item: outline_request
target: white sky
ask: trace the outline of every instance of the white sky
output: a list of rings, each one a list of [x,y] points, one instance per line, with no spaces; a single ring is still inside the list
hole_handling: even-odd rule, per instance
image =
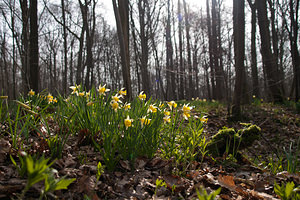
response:
[[[115,20],[112,3],[112,0],[100,0],[99,3],[102,4],[103,4],[103,9],[101,9],[101,11],[103,14],[105,18],[109,24],[114,26],[115,24]],[[206,4],[206,0],[186,0],[187,4],[189,4],[191,9],[193,10],[198,9],[202,7],[204,7],[205,9]],[[223,0],[223,4],[227,7],[232,7],[232,3],[233,4],[231,0]],[[175,5],[177,5],[177,0],[174,0]]]

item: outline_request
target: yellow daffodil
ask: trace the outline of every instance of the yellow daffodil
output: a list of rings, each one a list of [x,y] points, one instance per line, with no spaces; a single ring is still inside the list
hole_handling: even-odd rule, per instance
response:
[[[126,128],[127,131],[128,127],[131,127],[132,125],[133,119],[130,119],[128,115],[126,119],[124,119],[124,124]]]
[[[53,96],[49,93],[46,97],[46,98],[48,101],[48,103],[52,103],[53,101]]]
[[[122,101],[119,99],[123,96],[119,95],[115,94],[117,95],[112,96],[112,99],[117,102],[121,103]]]
[[[164,123],[170,123],[171,121],[171,120],[170,116],[166,116],[168,115],[164,116],[163,121],[164,119]]]
[[[216,102],[213,98],[212,101],[213,103]]]
[[[254,94],[253,96],[252,96],[254,100],[256,97]]]
[[[206,102],[208,100],[204,99],[203,98],[203,102]]]
[[[161,108],[165,105],[163,103],[160,103],[159,108]]]
[[[127,94],[127,90],[126,92],[125,88],[121,88],[121,89],[118,93],[120,94],[118,95],[126,96]]]
[[[145,115],[144,117],[140,119],[142,129],[144,125],[149,125],[151,121],[151,119],[146,119]]]
[[[100,95],[104,95],[105,97],[105,92],[111,91],[109,90],[111,89],[106,89],[106,84],[102,86],[100,85],[99,84],[98,91]]]
[[[146,94],[144,94],[143,90],[138,96],[139,99],[141,100],[145,100],[146,98]]]
[[[169,116],[170,116],[170,112],[166,110],[164,111],[164,115]]]
[[[90,91],[85,93],[85,97],[88,99],[90,96]]]
[[[55,103],[57,103],[58,102],[56,98],[54,98],[53,101]]]
[[[148,109],[148,112],[156,113],[157,111],[157,107],[152,104],[151,104]]]
[[[201,122],[206,123],[207,123],[208,120],[209,119],[205,117],[207,116],[203,116],[200,120]]]
[[[29,96],[34,96],[35,94],[35,92],[31,89],[28,93]]]
[[[168,105],[170,109],[175,108],[177,107],[177,103],[175,101],[174,101],[167,102]]]
[[[86,95],[85,94],[84,92],[80,92],[79,91],[78,96],[82,97]]]
[[[261,99],[261,102],[263,102],[263,99]]]
[[[184,104],[182,110],[184,113],[189,113],[191,111],[192,107],[190,106],[187,105],[189,104]]]
[[[125,103],[123,107],[126,111],[127,110],[131,109],[131,104],[129,103]]]
[[[183,112],[183,116],[187,121],[189,117],[190,119],[190,112]]]
[[[79,88],[80,90],[80,85],[77,85],[73,86],[68,87],[73,90],[71,94],[76,94],[78,97]]]
[[[119,107],[119,105],[117,101],[112,100],[110,104],[114,110],[116,113],[117,111],[117,110]]]

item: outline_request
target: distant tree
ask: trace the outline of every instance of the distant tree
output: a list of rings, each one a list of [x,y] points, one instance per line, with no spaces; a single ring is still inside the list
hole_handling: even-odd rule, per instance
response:
[[[171,100],[174,99],[175,95],[175,83],[174,85],[175,79],[173,68],[173,50],[171,32],[171,19],[170,4],[170,0],[168,0],[167,3],[167,15],[166,34],[166,77],[167,83],[166,90],[167,100]]]

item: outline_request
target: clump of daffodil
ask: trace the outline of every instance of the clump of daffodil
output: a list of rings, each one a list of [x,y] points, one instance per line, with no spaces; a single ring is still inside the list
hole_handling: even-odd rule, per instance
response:
[[[144,117],[140,118],[141,125],[142,129],[144,125],[149,125],[151,121],[151,119],[147,119],[145,115]]]
[[[192,107],[190,106],[188,106],[188,104],[184,104],[182,109],[183,113],[183,116],[187,121],[190,116],[190,114]]]
[[[175,101],[174,101],[167,102],[168,105],[171,110],[173,109],[171,108],[176,108],[177,107],[177,103]]]
[[[110,104],[114,110],[116,113],[118,108],[119,110],[119,105],[117,101],[113,100],[110,102]]]
[[[129,116],[128,114],[126,119],[124,119],[124,124],[126,128],[126,130],[130,127],[132,126],[133,119],[130,119]]]
[[[123,96],[119,95],[115,94],[117,95],[112,96],[113,101],[121,103],[123,102],[119,99]]]
[[[166,115],[165,115],[163,119],[164,121],[164,123],[170,123],[171,121],[171,120],[170,116]]]
[[[101,85],[101,83],[98,88],[98,91],[100,95],[104,95],[105,97],[105,92],[107,92],[111,90],[106,88],[106,84],[105,83],[102,87]]]
[[[125,109],[123,110],[127,110],[131,109],[131,104],[129,103],[125,103],[123,107]]]
[[[127,90],[126,92],[125,88],[121,88],[119,92],[118,91],[119,95],[126,96],[127,94]]]
[[[149,106],[147,113],[148,112],[156,113],[157,111],[157,107],[152,104]]]
[[[72,93],[70,94],[76,94],[78,97],[79,93],[79,90],[81,86],[76,84],[74,85],[76,86],[71,86],[68,88],[72,89]]]
[[[34,96],[35,94],[35,92],[31,89],[28,93],[29,96]]]
[[[146,93],[145,95],[143,91],[139,93],[141,94],[138,95],[138,97],[140,100],[145,100],[146,98]]]

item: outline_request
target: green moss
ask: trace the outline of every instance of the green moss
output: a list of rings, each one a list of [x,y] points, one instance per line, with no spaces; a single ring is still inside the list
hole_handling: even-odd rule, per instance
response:
[[[212,137],[212,138],[208,143],[207,148],[210,154],[214,156],[215,157],[221,156],[226,152],[232,154],[236,154],[238,150],[241,150],[248,147],[252,145],[255,140],[259,139],[259,135],[261,130],[257,125],[243,124],[247,126],[246,128],[237,131],[237,132],[232,128],[224,128],[218,131],[218,133]]]

